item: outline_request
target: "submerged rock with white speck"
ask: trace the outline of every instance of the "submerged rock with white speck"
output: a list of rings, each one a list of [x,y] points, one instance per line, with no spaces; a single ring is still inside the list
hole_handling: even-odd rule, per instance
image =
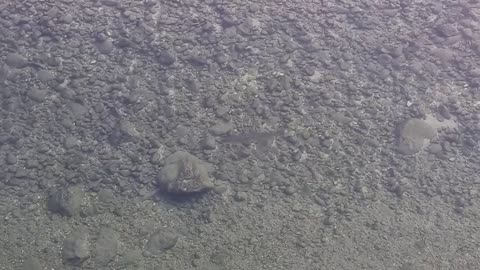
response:
[[[178,151],[166,158],[164,167],[161,170],[156,181],[167,193],[183,194],[200,193],[209,190],[213,188],[213,183],[208,173],[210,164],[206,163],[190,153],[182,151]]]
[[[436,129],[427,122],[425,120],[412,118],[408,120],[399,127],[397,134],[397,150],[401,153],[407,155],[411,155],[415,154],[419,152],[428,145],[429,141],[435,137],[437,133]]]

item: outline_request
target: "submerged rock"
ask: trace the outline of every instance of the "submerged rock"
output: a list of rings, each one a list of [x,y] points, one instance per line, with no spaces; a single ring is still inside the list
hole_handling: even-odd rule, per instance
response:
[[[158,231],[152,234],[146,244],[144,252],[143,251],[144,256],[153,257],[157,256],[161,254],[165,251],[174,247],[178,239],[178,235],[171,231],[167,230],[161,230],[163,231]]]
[[[9,67],[16,68],[20,69],[25,67],[28,65],[28,61],[26,58],[21,55],[17,53],[11,53],[7,55],[5,59],[5,62]]]
[[[88,232],[85,228],[81,227],[68,235],[63,244],[62,257],[64,264],[70,265],[74,265],[78,266],[82,264],[84,261],[90,257],[89,242],[88,243],[89,236]]]
[[[209,164],[203,161],[189,153],[188,152],[178,151],[166,158],[164,167],[161,169],[156,182],[169,193],[173,193],[186,194],[203,192],[213,188],[213,183],[208,174],[208,168]]]
[[[115,258],[117,252],[118,242],[118,238],[114,230],[109,228],[102,228],[100,231],[96,241],[95,254],[95,260],[97,265],[101,266],[105,266]]]
[[[430,125],[425,121],[421,119],[410,119],[400,126],[398,130],[397,139],[397,148],[400,153],[407,155],[412,155],[417,153],[421,150],[428,145],[429,141],[435,137],[437,133],[436,129]]]
[[[84,193],[81,187],[77,186],[73,186],[65,189],[52,190],[49,195],[47,203],[48,210],[52,212],[61,214],[61,215],[70,217],[78,215],[80,213],[81,207],[83,201]]]

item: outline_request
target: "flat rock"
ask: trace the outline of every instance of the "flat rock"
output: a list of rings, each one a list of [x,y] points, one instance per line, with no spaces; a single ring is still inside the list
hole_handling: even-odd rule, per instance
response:
[[[46,83],[49,81],[53,80],[55,77],[54,75],[51,71],[47,70],[39,70],[37,74],[38,78],[41,82]]]
[[[226,134],[233,129],[233,126],[231,122],[220,121],[215,124],[209,129],[210,133],[216,136],[224,135]]]
[[[40,262],[37,258],[33,257],[28,257],[23,263],[21,269],[24,270],[42,270],[43,268],[42,264]]]

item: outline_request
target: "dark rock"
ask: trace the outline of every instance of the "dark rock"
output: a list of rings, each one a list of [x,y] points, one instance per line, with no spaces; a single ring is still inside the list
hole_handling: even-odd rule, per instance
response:
[[[188,59],[191,64],[195,66],[197,66],[208,65],[208,61],[206,57],[198,55],[193,55],[195,56],[192,56]]]
[[[116,6],[120,3],[119,2],[118,0],[102,0],[100,1],[103,5],[115,7]]]
[[[207,150],[212,150],[216,149],[216,143],[215,139],[212,135],[208,134],[207,134],[204,140],[203,144],[203,148]]]
[[[442,36],[447,37],[455,36],[455,35],[459,34],[459,30],[452,24],[444,24],[437,27],[437,29],[438,33]]]
[[[71,187],[64,189],[54,190],[50,192],[47,204],[49,210],[53,212],[58,213],[64,216],[74,216],[79,214],[84,195],[84,193],[81,187],[75,186],[77,187]]]
[[[101,42],[97,43],[97,47],[100,53],[108,55],[109,54],[113,51],[114,47],[113,43],[111,39],[107,39]]]
[[[451,119],[452,117],[450,112],[447,106],[443,105],[440,105],[438,109],[439,109],[439,111],[440,115],[446,119]]]
[[[136,44],[132,41],[128,39],[124,38],[120,38],[117,42],[117,46],[121,48],[134,47],[135,45]]]
[[[168,66],[173,65],[176,61],[176,57],[174,53],[169,51],[161,51],[158,56],[158,60],[160,64]]]

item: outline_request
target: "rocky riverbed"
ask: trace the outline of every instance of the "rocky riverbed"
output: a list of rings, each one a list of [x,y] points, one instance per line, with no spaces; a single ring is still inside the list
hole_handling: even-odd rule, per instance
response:
[[[479,191],[480,185],[480,4],[476,1],[351,1],[95,0],[3,0],[0,7],[0,269],[219,269],[401,269],[480,269]]]

